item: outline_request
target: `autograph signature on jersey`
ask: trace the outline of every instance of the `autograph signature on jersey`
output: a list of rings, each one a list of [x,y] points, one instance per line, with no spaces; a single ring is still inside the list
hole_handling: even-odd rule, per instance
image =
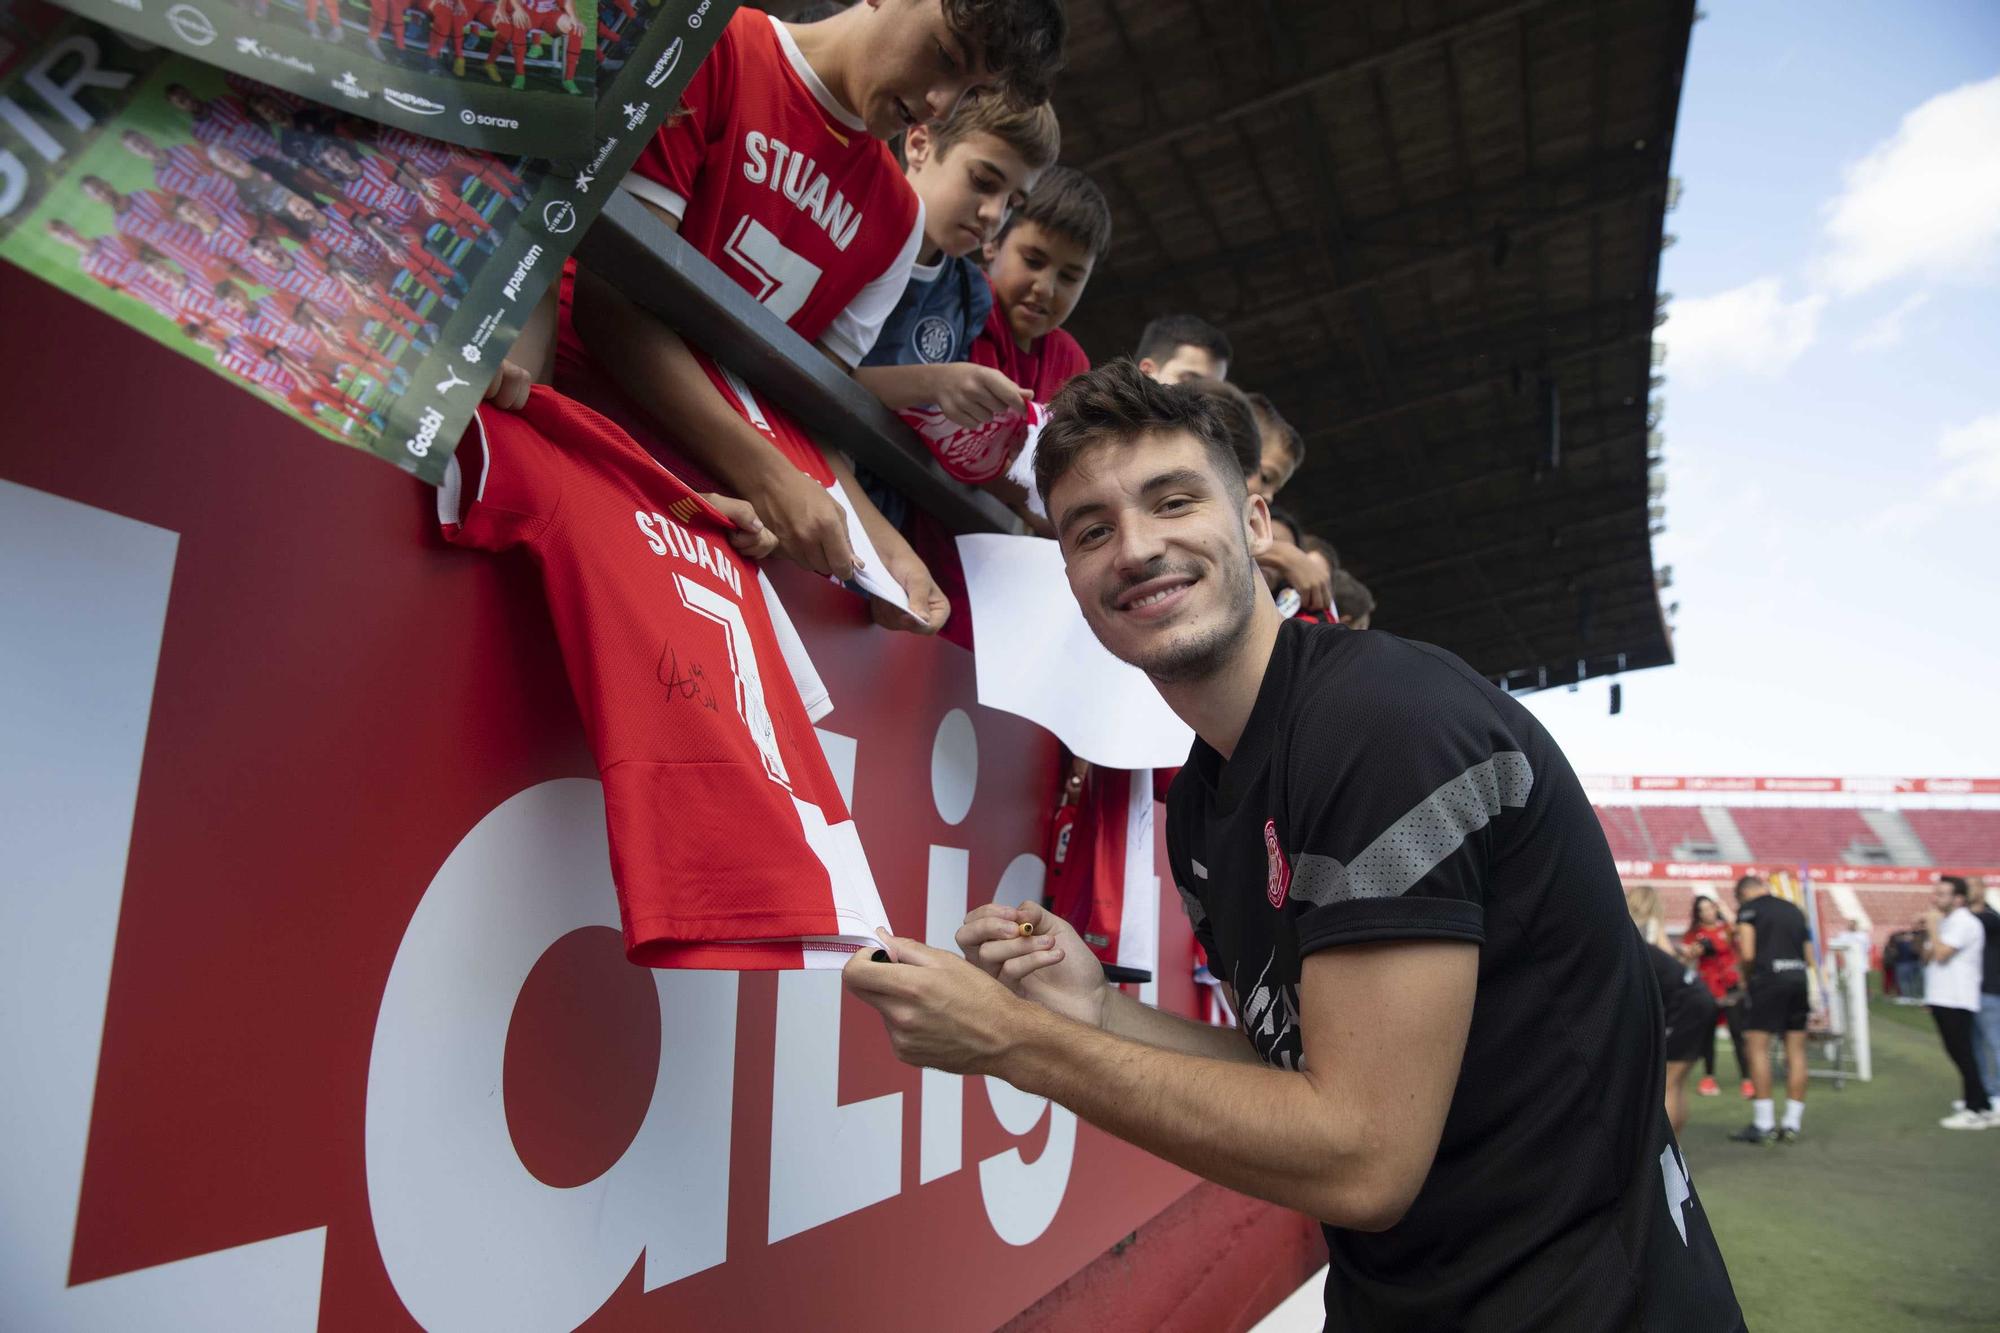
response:
[[[705,670],[700,663],[691,661],[684,667],[671,643],[663,645],[656,676],[667,689],[672,701],[694,701],[711,711],[719,711],[713,689],[709,684]]]

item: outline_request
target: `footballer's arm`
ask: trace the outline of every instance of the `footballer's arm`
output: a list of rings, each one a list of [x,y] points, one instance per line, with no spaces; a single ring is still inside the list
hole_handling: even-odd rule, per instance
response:
[[[700,464],[753,504],[778,536],[783,553],[816,573],[851,579],[854,564],[841,508],[826,491],[799,469],[725,401],[678,333],[629,301],[603,279],[579,267],[576,277],[573,316],[576,332],[592,356],[655,422],[671,423],[674,436]],[[643,199],[654,215],[678,233],[678,219]]]
[[[1457,1080],[1473,1007],[1478,954],[1469,942],[1421,940],[1351,945],[1310,955],[1302,964],[1300,1014],[1303,1072],[1210,1059],[1128,1040],[1024,1002],[957,957],[898,939],[896,963],[877,963],[860,954],[847,965],[847,986],[882,1011],[898,1054],[907,1061],[999,1076],[1022,1090],[1051,1097],[1101,1128],[1217,1183],[1306,1213],[1336,1227],[1383,1231],[1404,1216],[1430,1170]]]

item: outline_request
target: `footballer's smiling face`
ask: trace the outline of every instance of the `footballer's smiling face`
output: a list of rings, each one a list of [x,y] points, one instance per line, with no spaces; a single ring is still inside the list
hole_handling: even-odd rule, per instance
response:
[[[864,0],[865,14],[857,15],[868,23],[866,68],[859,72],[854,108],[874,137],[887,140],[916,125],[945,119],[964,96],[986,89],[996,80],[978,51],[946,21],[941,0]]]
[[[1269,540],[1268,508],[1221,475],[1209,450],[1190,432],[1178,430],[1092,445],[1058,479],[1047,498],[1065,560],[1067,580],[1088,624],[1108,651],[1163,683],[1207,679],[1223,669],[1244,639],[1256,606],[1256,569],[1251,552]]]

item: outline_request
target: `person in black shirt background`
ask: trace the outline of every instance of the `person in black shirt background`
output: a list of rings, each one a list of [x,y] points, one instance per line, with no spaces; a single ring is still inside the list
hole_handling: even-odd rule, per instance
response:
[[[1967,879],[1969,907],[1984,929],[1986,940],[1983,962],[1982,994],[1975,1035],[1975,1047],[1982,1083],[1991,1102],[2000,1106],[2000,914],[1992,907],[1984,878],[1975,876]]]
[[[1169,795],[1167,838],[1173,876],[1216,975],[1226,978],[1242,1028],[1235,1033],[1157,1011],[1112,988],[1072,930],[1034,905],[978,908],[956,935],[965,959],[899,938],[846,964],[846,986],[881,1012],[898,1055],[908,1062],[999,1076],[1191,1171],[1322,1220],[1332,1260],[1324,1298],[1330,1327],[1398,1330],[1734,1330],[1744,1327],[1727,1271],[1666,1119],[1662,1008],[1603,833],[1576,776],[1536,718],[1449,653],[1387,634],[1281,621],[1254,563],[1270,531],[1266,502],[1247,493],[1218,416],[1199,393],[1150,382],[1126,361],[1076,376],[1055,399],[1036,454],[1037,484],[1059,536],[1072,594],[1103,645],[1145,671],[1198,738]]]
[[[1738,1141],[1760,1144],[1796,1141],[1801,1130],[1808,1080],[1805,1031],[1810,1011],[1807,952],[1811,935],[1803,913],[1795,905],[1770,893],[1767,882],[1757,875],[1745,875],[1735,885],[1737,904],[1737,949],[1747,982],[1747,1009],[1743,1022],[1754,1092],[1752,1123],[1730,1137]],[[1770,1041],[1781,1033],[1787,1066],[1787,1100],[1782,1126],[1774,1118]]]

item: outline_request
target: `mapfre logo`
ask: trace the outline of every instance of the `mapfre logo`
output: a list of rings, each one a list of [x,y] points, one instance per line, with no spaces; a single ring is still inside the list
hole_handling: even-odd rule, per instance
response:
[[[1288,861],[1279,843],[1274,820],[1267,820],[1264,832],[1264,837],[1267,853],[1267,898],[1273,908],[1282,908],[1288,895],[1290,880],[1290,871]]]
[[[428,455],[444,422],[443,414],[435,408],[426,408],[419,419],[418,428],[414,435],[406,441],[406,448],[411,455],[421,458]]]

